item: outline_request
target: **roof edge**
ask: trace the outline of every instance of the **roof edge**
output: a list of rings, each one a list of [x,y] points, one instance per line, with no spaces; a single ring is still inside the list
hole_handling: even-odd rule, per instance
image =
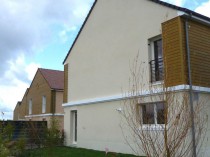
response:
[[[170,8],[178,10],[187,13],[185,14],[189,14],[191,17],[192,15],[208,21],[210,21],[210,18],[204,15],[198,13],[189,9],[182,7],[177,6],[166,2],[164,2],[160,0],[148,0],[154,2],[154,3],[158,3],[158,4],[166,6]]]
[[[40,70],[45,70],[54,71],[65,72],[62,70],[53,69],[43,68],[37,68]]]
[[[164,2],[160,0],[149,0],[149,1],[165,6],[170,8],[175,9],[179,11],[181,11],[192,16],[192,15],[205,20],[210,21],[210,18],[208,17],[193,11],[186,8],[177,6],[166,2]],[[63,62],[64,65],[66,61],[70,54],[70,53],[74,46],[86,23],[89,18],[89,17],[93,10],[98,0],[95,0],[86,18],[85,19],[85,20],[82,25],[73,43],[68,52],[68,53],[65,58]]]
[[[97,0],[95,0],[88,14],[85,19],[85,20],[82,25],[72,45],[73,46],[71,46],[69,51],[68,52],[68,53],[65,58],[63,62],[63,64],[64,64],[68,57],[76,42],[78,38],[84,27],[86,23],[89,18],[89,17],[93,10],[97,2]]]

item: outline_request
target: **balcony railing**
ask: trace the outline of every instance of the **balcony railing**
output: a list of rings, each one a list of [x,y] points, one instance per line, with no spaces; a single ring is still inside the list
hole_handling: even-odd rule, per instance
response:
[[[151,82],[153,82],[162,81],[164,78],[164,70],[163,59],[161,58],[157,58],[159,59],[152,60],[149,62],[150,66],[150,68]]]

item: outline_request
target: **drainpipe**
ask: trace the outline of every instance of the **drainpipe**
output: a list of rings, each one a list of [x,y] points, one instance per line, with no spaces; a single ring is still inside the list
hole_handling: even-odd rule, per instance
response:
[[[188,73],[189,85],[190,103],[190,108],[191,116],[190,114],[192,126],[191,127],[192,135],[193,149],[192,147],[193,151],[193,157],[197,157],[196,150],[195,134],[195,129],[194,118],[194,114],[193,99],[192,81],[191,75],[191,71],[190,56],[189,40],[188,28],[189,30],[188,25],[188,20],[186,20],[185,23],[186,43],[187,56],[188,66]]]

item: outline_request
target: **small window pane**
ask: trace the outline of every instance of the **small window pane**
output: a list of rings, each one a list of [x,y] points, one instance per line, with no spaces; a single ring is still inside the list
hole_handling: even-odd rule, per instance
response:
[[[29,114],[32,114],[32,99],[30,99],[29,102]]]
[[[157,114],[157,124],[164,124],[164,103],[158,103],[156,104]]]
[[[161,39],[154,41],[154,50],[155,56],[155,60],[159,60],[158,59],[163,57],[162,48],[162,39]]]
[[[45,113],[46,111],[46,97],[44,95],[42,98],[42,113]]]
[[[143,120],[143,124],[154,124],[155,123],[154,118],[154,105],[152,104],[144,104],[146,105],[142,105]]]

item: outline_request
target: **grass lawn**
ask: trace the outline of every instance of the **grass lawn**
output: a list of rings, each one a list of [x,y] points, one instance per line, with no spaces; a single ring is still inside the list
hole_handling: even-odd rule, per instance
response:
[[[79,148],[63,147],[56,147],[54,148],[48,148],[38,149],[28,150],[20,157],[105,157],[105,156],[105,152],[101,151],[97,151],[93,150]],[[135,157],[137,156],[125,154],[107,153],[109,154],[106,157]]]

